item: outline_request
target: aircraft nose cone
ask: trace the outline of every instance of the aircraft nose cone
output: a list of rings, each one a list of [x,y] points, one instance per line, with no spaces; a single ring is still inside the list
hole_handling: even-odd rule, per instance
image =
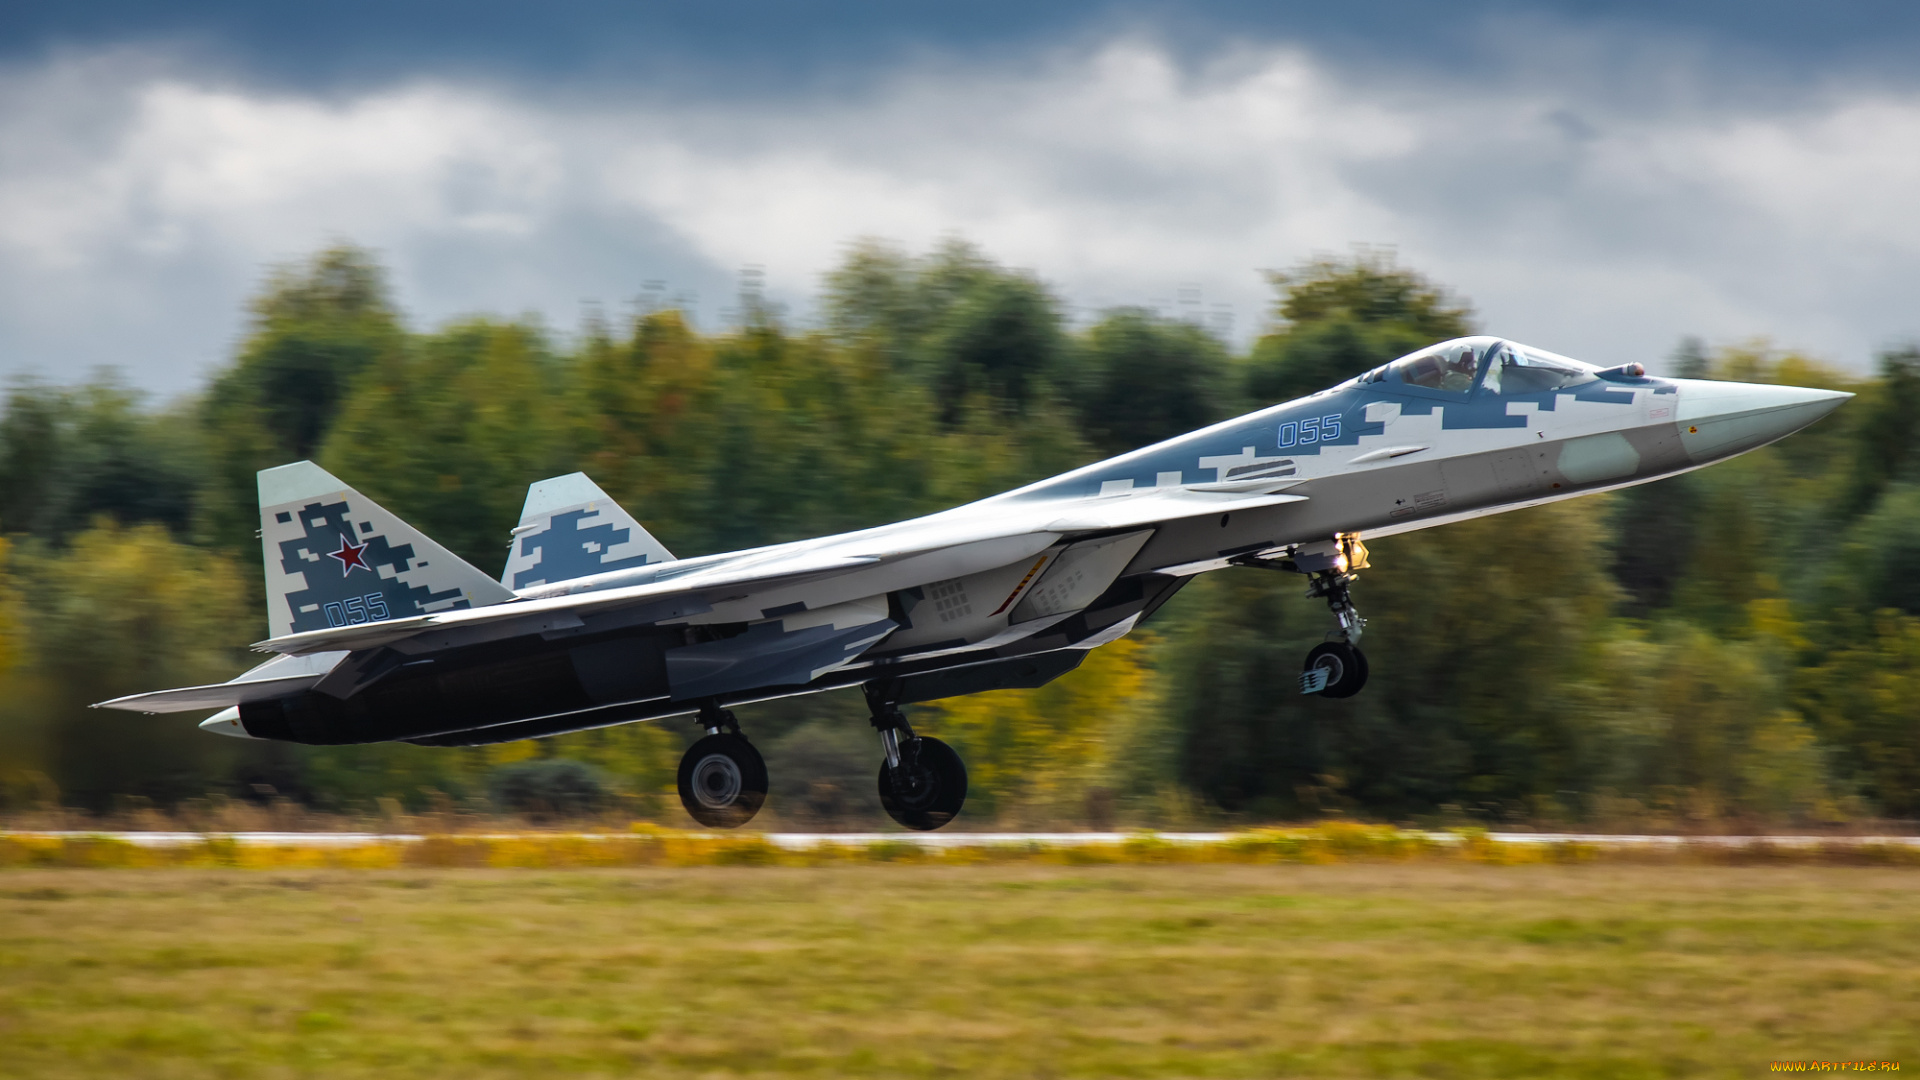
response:
[[[247,739],[256,738],[249,734],[241,723],[239,709],[235,707],[229,707],[204,720],[198,725],[201,730],[212,733]]]
[[[1851,393],[1789,386],[1679,379],[1678,420],[1683,447],[1697,464],[1736,455],[1784,437],[1809,426],[1855,395]]]

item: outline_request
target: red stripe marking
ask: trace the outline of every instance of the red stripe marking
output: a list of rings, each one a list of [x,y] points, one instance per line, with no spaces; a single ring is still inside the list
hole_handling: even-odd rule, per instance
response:
[[[991,617],[999,614],[1012,604],[1016,598],[1034,577],[1044,563],[1049,560],[1049,556],[1042,555],[1039,559],[1001,605],[990,614]]]

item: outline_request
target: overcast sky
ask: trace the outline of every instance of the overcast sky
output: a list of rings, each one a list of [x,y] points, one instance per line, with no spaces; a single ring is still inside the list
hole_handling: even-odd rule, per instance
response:
[[[1920,6],[1739,3],[1656,4],[800,3],[759,4],[424,4],[97,3],[0,9],[0,371],[69,381],[104,363],[162,395],[191,390],[233,351],[263,269],[343,238],[376,249],[414,326],[472,313],[533,314],[570,333],[591,301],[616,314],[648,291],[693,298],[703,326],[719,325],[744,266],[764,267],[769,294],[806,322],[822,276],[855,237],[885,237],[917,251],[954,234],[1046,279],[1079,314],[1128,303],[1230,316],[1237,342],[1260,330],[1269,294],[1258,271],[1362,244],[1381,246],[1473,301],[1486,330],[1601,363],[1662,362],[1683,333],[1720,343],[1762,337],[1864,371],[1878,349],[1920,337]]]

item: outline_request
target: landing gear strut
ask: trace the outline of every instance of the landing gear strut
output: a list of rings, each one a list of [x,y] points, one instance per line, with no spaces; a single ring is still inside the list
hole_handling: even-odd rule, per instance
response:
[[[1341,628],[1309,652],[1300,679],[1301,694],[1317,694],[1327,698],[1346,698],[1358,693],[1368,679],[1368,663],[1357,645],[1366,625],[1353,603],[1349,588],[1357,576],[1357,571],[1368,567],[1366,548],[1356,536],[1340,535],[1330,541],[1294,546],[1279,558],[1248,558],[1238,564],[1303,573],[1309,577],[1308,598],[1324,598]]]
[[[709,734],[695,742],[684,755],[678,771],[678,791],[684,807],[695,820],[708,827],[736,828],[752,819],[764,803],[769,788],[767,766],[757,750],[741,733],[733,714],[711,702],[700,711],[698,722]]]
[[[878,785],[881,802],[888,815],[904,827],[921,831],[936,830],[951,821],[964,805],[967,789],[967,774],[964,764],[953,748],[933,737],[915,735],[897,704],[885,698],[878,682],[865,686],[871,712],[871,723],[879,731],[885,758],[879,771]]]

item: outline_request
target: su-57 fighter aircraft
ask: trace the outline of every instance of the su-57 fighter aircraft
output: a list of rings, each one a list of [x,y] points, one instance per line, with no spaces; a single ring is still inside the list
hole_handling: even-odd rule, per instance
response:
[[[482,573],[309,461],[261,471],[259,489],[271,636],[254,647],[275,657],[229,682],[117,698],[103,706],[154,713],[222,708],[199,726],[222,734],[323,745],[398,740],[436,747],[492,743],[693,713],[706,731],[681,762],[678,790],[690,815],[708,826],[739,826],[755,814],[768,794],[768,771],[728,707],[854,685],[862,687],[885,755],[877,783],[887,813],[910,829],[938,829],[962,809],[966,767],[947,744],[912,732],[902,705],[992,689],[1039,686],[1079,665],[1087,651],[1125,635],[1197,573],[1238,565],[1297,572],[1329,606],[1339,627],[1306,656],[1301,691],[1339,699],[1360,691],[1369,673],[1350,585],[1367,562],[1363,540],[1650,481],[1750,451],[1814,423],[1851,395],[1814,389],[1648,377],[1635,363],[1605,370],[1507,340],[1470,336],[1423,350],[1330,388],[958,508],[878,528],[725,554],[678,559],[581,473],[533,483],[500,580]]]

